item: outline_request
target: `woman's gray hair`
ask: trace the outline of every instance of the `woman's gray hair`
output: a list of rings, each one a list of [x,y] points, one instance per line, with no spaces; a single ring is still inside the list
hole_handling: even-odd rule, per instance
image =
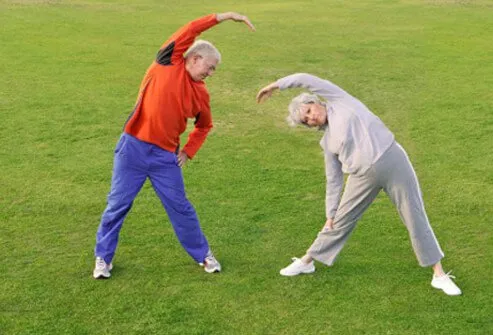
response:
[[[192,45],[186,52],[184,55],[185,59],[192,55],[198,55],[204,58],[211,58],[216,59],[220,64],[221,60],[221,54],[213,44],[207,41],[203,40],[196,40]]]
[[[312,94],[308,93],[303,93],[292,99],[292,100],[288,107],[289,113],[288,117],[286,119],[288,123],[292,128],[300,124],[307,126],[303,121],[300,114],[301,110],[301,106],[304,104],[317,104],[325,106],[325,103],[320,100],[317,95]]]

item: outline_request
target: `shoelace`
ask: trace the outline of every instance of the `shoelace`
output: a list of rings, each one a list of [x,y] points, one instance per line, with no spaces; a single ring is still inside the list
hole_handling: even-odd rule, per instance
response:
[[[212,255],[208,256],[205,259],[205,263],[208,264],[214,264],[218,262],[216,261],[214,256]]]
[[[453,275],[451,275],[451,272],[453,271],[450,271],[444,275],[448,277],[449,278],[453,278],[453,279],[457,278]]]
[[[453,275],[451,275],[452,271],[449,271],[449,272],[442,276],[436,278],[450,278],[454,279],[457,278]]]
[[[102,268],[101,269],[106,267],[107,266],[104,260],[102,259],[98,259],[96,263],[96,267],[98,268]]]

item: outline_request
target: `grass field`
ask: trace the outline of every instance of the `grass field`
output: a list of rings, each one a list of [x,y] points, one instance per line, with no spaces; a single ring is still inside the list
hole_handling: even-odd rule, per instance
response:
[[[493,1],[442,0],[318,1],[258,1],[0,0],[0,115],[4,121],[0,129],[0,334],[493,334],[493,168]],[[100,282],[91,279],[95,234],[110,185],[113,149],[134,103],[142,76],[162,42],[182,24],[205,14],[233,10],[247,14],[258,30],[253,34],[243,25],[226,22],[201,35],[216,44],[223,54],[223,64],[207,83],[216,127],[194,160],[184,170],[188,195],[197,209],[203,228],[225,271],[217,275],[206,275],[182,249],[152,188],[147,183],[138,197],[121,233],[112,279]],[[430,287],[431,270],[418,267],[405,230],[388,198],[381,194],[360,222],[334,267],[318,265],[316,274],[287,278],[277,274],[293,257],[302,255],[324,223],[325,178],[322,153],[318,144],[321,132],[288,128],[284,121],[287,104],[296,92],[277,93],[267,104],[257,105],[254,100],[257,89],[292,72],[308,72],[332,80],[362,100],[389,126],[411,157],[419,177],[429,218],[446,256],[443,262],[446,270],[453,269],[464,295],[452,298]]]

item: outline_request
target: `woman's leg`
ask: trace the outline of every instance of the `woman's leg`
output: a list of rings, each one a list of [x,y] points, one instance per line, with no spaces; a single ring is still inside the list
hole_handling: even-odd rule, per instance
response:
[[[354,228],[366,209],[368,208],[380,191],[380,187],[376,185],[374,178],[370,170],[367,174],[360,176],[350,175],[347,180],[340,204],[335,215],[332,229],[324,229],[318,233],[317,237],[307,252],[308,256],[327,265],[332,265]]]
[[[312,262],[314,259],[328,265],[332,265],[341,250],[349,237],[357,222],[378,194],[381,188],[376,185],[372,170],[371,169],[365,175],[361,176],[350,175],[347,180],[342,198],[334,219],[332,229],[324,229],[318,233],[317,237],[302,259],[294,258],[293,263],[280,271],[280,274],[284,276],[294,276],[303,273],[311,273],[316,270]]]
[[[438,263],[444,256],[427,217],[418,180],[411,163],[405,151],[397,142],[392,149],[392,159],[386,163],[393,165],[389,171],[384,189],[395,206],[401,218],[409,233],[411,243],[418,261],[421,266],[432,266]],[[437,265],[437,272],[441,268]]]

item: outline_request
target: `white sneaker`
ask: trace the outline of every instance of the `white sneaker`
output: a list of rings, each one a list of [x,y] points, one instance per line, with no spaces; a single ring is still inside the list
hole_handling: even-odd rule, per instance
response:
[[[312,261],[306,265],[301,259],[297,258],[292,258],[293,262],[293,263],[286,267],[281,270],[280,269],[280,274],[284,276],[295,276],[304,273],[304,274],[313,273],[315,270],[314,262]]]
[[[214,256],[211,251],[209,251],[206,256],[203,263],[199,263],[199,265],[204,267],[204,270],[208,273],[220,272],[221,270],[221,266],[220,264]]]
[[[452,278],[455,278],[455,276],[449,274],[452,272],[450,272],[442,276],[436,277],[434,274],[431,282],[431,286],[435,288],[443,290],[446,294],[452,296],[461,295],[462,293],[459,287],[453,282]]]
[[[96,260],[95,267],[93,271],[93,276],[95,279],[104,278],[109,278],[111,275],[110,271],[112,270],[112,263],[109,264],[109,265],[105,262],[103,258],[97,256]]]

